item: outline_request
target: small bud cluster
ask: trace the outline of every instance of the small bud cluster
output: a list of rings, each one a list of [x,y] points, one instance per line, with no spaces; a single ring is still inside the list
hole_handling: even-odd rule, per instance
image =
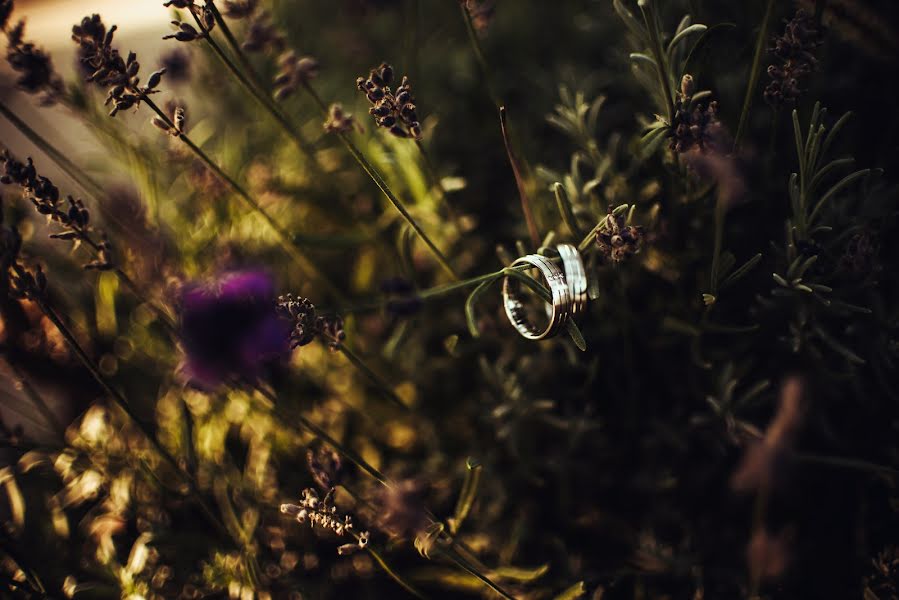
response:
[[[80,24],[73,27],[72,39],[80,45],[80,59],[92,72],[87,81],[109,88],[106,104],[114,104],[109,115],[114,116],[120,111],[139,106],[140,101],[150,94],[157,93],[157,88],[165,71],[164,69],[151,73],[145,86],[140,85],[139,71],[140,65],[134,52],[129,52],[127,59],[123,59],[117,50],[111,47],[114,33],[118,28],[114,25],[107,30],[99,15],[94,14],[90,17],[85,17]]]
[[[164,4],[165,7],[174,6],[177,8],[186,8],[194,17],[199,26],[199,29],[192,24],[178,20],[174,20],[170,23],[176,27],[176,32],[163,37],[164,40],[171,39],[181,42],[192,42],[197,40],[206,38],[215,26],[215,21],[214,16],[211,10],[205,6],[197,6],[193,1],[177,0],[173,0]]]
[[[242,19],[251,16],[255,11],[258,5],[258,0],[224,0],[223,5],[223,12],[227,17],[235,19]]]
[[[347,112],[343,109],[342,105],[338,103],[334,103],[329,108],[328,117],[323,124],[324,130],[329,133],[348,133],[356,129],[361,131],[362,127],[358,124],[352,114]]]
[[[346,337],[343,327],[343,319],[338,316],[318,316],[314,305],[308,299],[287,294],[278,298],[277,311],[279,316],[293,324],[293,329],[290,333],[291,349],[310,344],[317,336],[333,350],[338,349]]]
[[[356,82],[357,88],[365,94],[372,106],[369,111],[374,118],[378,126],[388,129],[390,133],[398,137],[405,138],[422,139],[421,126],[417,115],[411,88],[408,78],[404,76],[399,86],[394,92],[390,86],[394,77],[394,70],[388,63],[383,63],[378,67],[371,70],[368,78],[359,77]]]
[[[716,149],[723,135],[721,125],[717,115],[718,105],[716,101],[705,104],[696,98],[694,81],[691,75],[684,75],[675,105],[675,110],[671,126],[671,138],[669,147],[678,153],[684,153],[694,149],[698,149],[703,152]]]
[[[242,45],[243,49],[249,52],[263,52],[270,51],[279,52],[284,49],[286,43],[284,35],[281,32],[271,21],[270,15],[266,11],[261,11],[255,16],[251,20],[245,34],[245,40]]]
[[[786,25],[784,33],[774,40],[774,46],[768,51],[780,60],[781,64],[769,66],[767,72],[772,80],[764,90],[765,101],[776,109],[786,103],[794,103],[800,96],[802,91],[799,85],[802,79],[817,69],[819,60],[813,54],[821,42],[821,34],[816,25],[813,17],[800,9]]]
[[[333,502],[334,488],[330,489],[322,500],[314,489],[308,488],[303,490],[299,504],[284,503],[280,507],[280,511],[295,518],[301,524],[308,522],[312,528],[319,527],[334,532],[337,536],[354,535],[354,526],[350,516],[346,515],[341,518]],[[338,553],[344,555],[366,547],[369,539],[369,533],[365,531],[356,536],[357,542],[353,544],[344,544],[338,548]]]
[[[608,260],[614,263],[618,263],[638,253],[641,249],[644,238],[643,227],[626,225],[624,215],[615,215],[610,207],[608,215],[603,225],[596,234],[596,243],[602,255]]]
[[[27,299],[34,300],[42,297],[46,294],[47,281],[46,276],[39,264],[31,268],[25,266],[18,262],[14,262],[10,269],[9,288],[9,293],[12,298],[19,299]]]
[[[156,127],[174,137],[179,137],[184,133],[185,121],[185,109],[180,106],[175,106],[171,112],[171,117],[167,120],[155,115],[151,122]]]
[[[101,232],[101,239],[97,242],[93,236],[95,232],[90,225],[90,213],[81,200],[66,196],[66,204],[60,203],[60,191],[48,178],[38,175],[31,158],[26,159],[26,163],[21,163],[10,156],[7,151],[0,156],[3,168],[0,183],[9,184],[16,184],[22,187],[26,196],[35,207],[38,213],[47,216],[49,220],[58,224],[63,228],[64,232],[51,234],[50,238],[77,242],[84,242],[94,250],[97,258],[84,265],[84,269],[108,270],[114,268],[112,247]]]
[[[323,489],[330,489],[334,487],[339,483],[339,479],[342,463],[340,455],[334,450],[321,444],[316,450],[310,449],[307,450],[307,464],[310,472],[315,482]]]
[[[274,95],[276,99],[283,100],[291,95],[302,85],[317,77],[319,70],[319,62],[314,58],[309,56],[297,57],[293,51],[287,51],[279,57],[279,70],[274,80]]]
[[[17,25],[7,32],[8,46],[6,58],[12,69],[19,74],[16,84],[20,89],[30,94],[42,94],[40,101],[42,105],[53,105],[63,93],[63,82],[54,69],[50,56],[30,42],[24,41],[24,21],[20,21]],[[0,7],[0,12],[7,9]]]

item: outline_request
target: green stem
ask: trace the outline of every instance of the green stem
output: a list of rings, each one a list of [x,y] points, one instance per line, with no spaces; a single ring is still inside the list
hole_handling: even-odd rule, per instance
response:
[[[416,139],[415,143],[423,159],[431,186],[436,190],[440,197],[440,202],[446,210],[457,231],[461,231],[459,224],[459,219],[450,203],[437,172],[431,161],[429,156],[420,140]]]
[[[460,278],[446,258],[424,231],[401,201],[393,192],[386,182],[355,145],[347,134],[343,132],[337,133],[347,149],[362,169],[375,183],[391,203],[427,246],[439,264],[455,279]],[[303,82],[303,86],[315,101],[323,115],[327,117],[328,109],[321,98],[308,82]]]
[[[500,106],[499,111],[502,137],[509,162],[515,179],[519,194],[522,210],[526,223],[530,239],[532,243],[532,247],[537,248],[540,244],[539,234],[533,213],[530,200],[518,163],[518,161],[513,152],[508,133],[505,106]]]
[[[761,70],[762,57],[763,57],[766,44],[770,19],[773,11],[774,0],[768,0],[756,42],[754,56],[738,126],[734,141],[733,150],[737,151],[745,129]]]
[[[399,397],[383,379],[362,361],[362,359],[351,350],[343,344],[338,345],[338,351],[346,357],[350,363],[368,378],[372,382],[382,395],[393,403],[406,411],[410,410]]]
[[[343,298],[343,294],[315,265],[312,261],[299,252],[290,233],[285,229],[255,200],[231,177],[226,173],[213,161],[185,134],[179,134],[179,139],[188,146],[193,153],[222,181],[234,192],[255,212],[260,215],[267,224],[279,237],[285,250],[300,267],[305,272],[318,280],[332,296],[338,299]],[[142,100],[170,127],[175,127],[170,119],[145,95]]]

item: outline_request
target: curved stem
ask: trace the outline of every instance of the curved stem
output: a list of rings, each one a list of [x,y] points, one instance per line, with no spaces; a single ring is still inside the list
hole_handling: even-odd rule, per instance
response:
[[[371,381],[383,396],[399,407],[406,411],[410,410],[409,408],[392,389],[390,385],[369,367],[365,363],[362,359],[351,350],[343,344],[338,345],[338,351],[345,356],[354,367],[355,367]]]

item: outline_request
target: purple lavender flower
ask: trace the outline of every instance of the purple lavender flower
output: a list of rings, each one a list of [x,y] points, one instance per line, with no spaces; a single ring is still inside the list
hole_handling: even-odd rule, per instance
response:
[[[276,314],[275,291],[272,278],[265,272],[253,270],[227,273],[210,283],[193,283],[184,287],[181,296],[181,339],[185,353],[182,370],[192,384],[205,389],[213,388],[231,379],[254,381],[264,375],[266,370],[289,352],[289,326]]]

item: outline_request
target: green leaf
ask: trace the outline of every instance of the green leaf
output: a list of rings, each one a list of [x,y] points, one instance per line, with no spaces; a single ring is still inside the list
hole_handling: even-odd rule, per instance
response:
[[[583,581],[580,581],[571,586],[554,598],[554,600],[577,600],[586,594],[586,587]]]
[[[833,160],[816,172],[809,186],[809,192],[813,191],[820,183],[829,172],[840,167],[852,165],[855,161],[855,159],[851,157],[847,157]]]
[[[466,474],[454,512],[453,517],[448,520],[449,528],[452,535],[456,534],[469,513],[477,494],[482,469],[482,465],[476,459],[469,457],[466,462]]]
[[[851,362],[855,364],[865,364],[866,361],[860,357],[854,352],[835,339],[819,326],[815,326],[814,329],[820,339],[833,350],[844,357]]]
[[[834,197],[854,181],[871,173],[871,169],[863,169],[849,174],[838,182],[825,193],[817,203],[811,213],[808,222],[812,222],[823,207]]]
[[[553,189],[556,199],[557,206],[561,216],[562,220],[576,238],[580,238],[584,235],[577,223],[570,200],[562,184],[557,182],[553,185]]]
[[[758,253],[724,279],[718,288],[723,288],[723,287],[734,283],[743,277],[757,265],[761,260],[762,254]]]
[[[533,582],[543,576],[549,569],[549,563],[544,564],[533,568],[523,568],[510,566],[498,567],[492,572],[497,576],[503,579],[512,580],[523,583]]]
[[[580,330],[573,320],[567,320],[567,330],[569,335],[579,350],[586,351],[587,345],[585,340]]]
[[[835,138],[852,116],[852,112],[848,112],[843,115],[838,120],[833,126],[824,141],[822,148],[822,154],[826,155],[831,145]]]
[[[670,56],[677,46],[677,44],[684,40],[691,35],[699,33],[703,33],[707,31],[708,27],[702,24],[694,24],[684,29],[675,35],[669,44],[667,51]]]
[[[465,312],[468,329],[473,338],[477,338],[481,335],[478,327],[475,312],[475,305],[480,297],[498,277],[487,280],[478,285],[469,295],[465,303]]]
[[[622,4],[621,0],[613,0],[613,8],[619,16],[624,22],[626,26],[631,33],[645,42],[648,42],[648,35],[642,25],[626,7]]]

